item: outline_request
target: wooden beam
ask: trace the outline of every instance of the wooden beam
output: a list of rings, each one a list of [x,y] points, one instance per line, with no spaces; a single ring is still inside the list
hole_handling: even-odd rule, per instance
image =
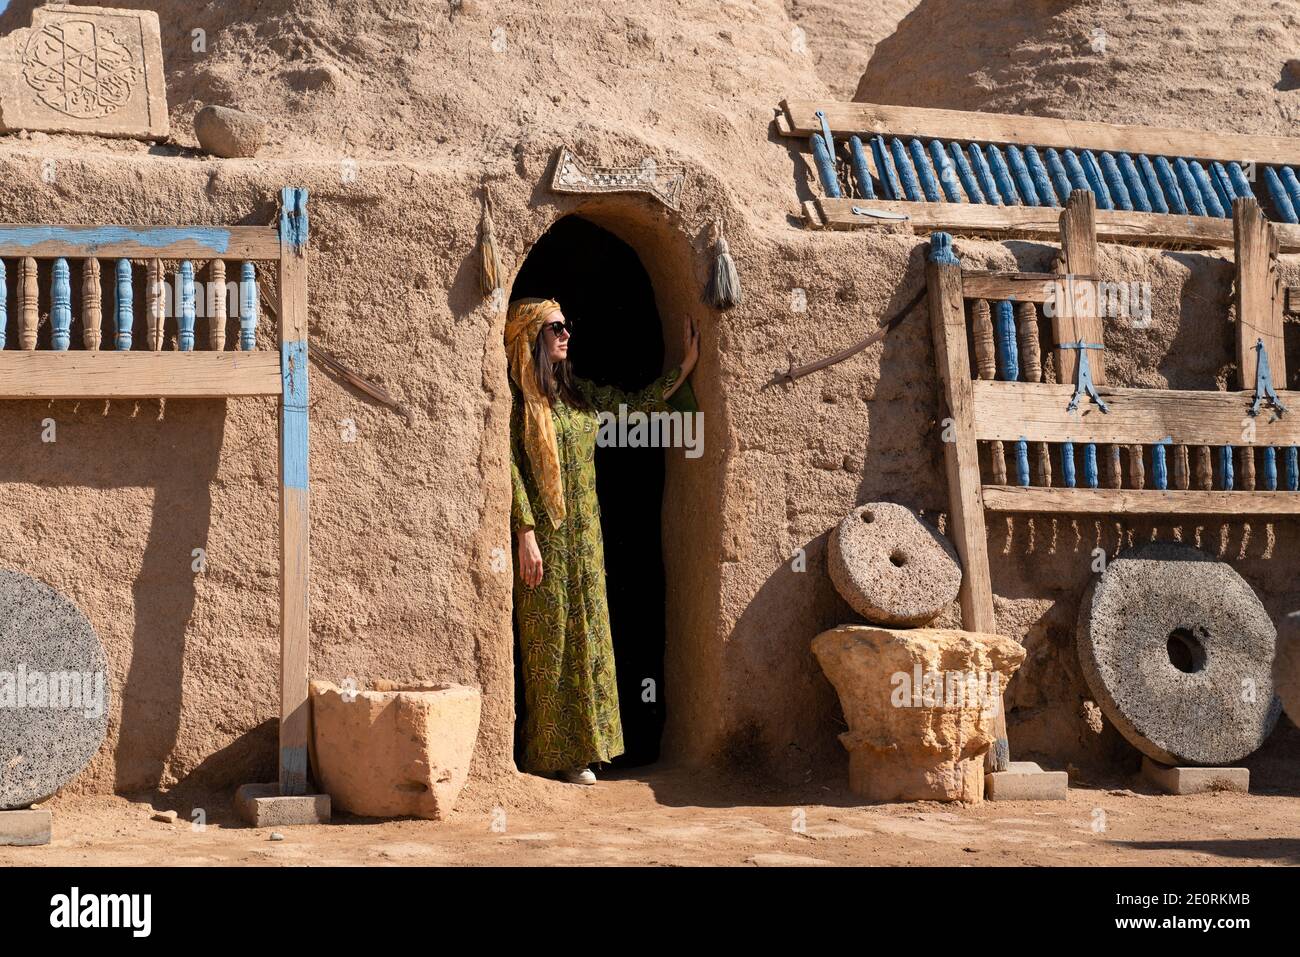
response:
[[[211,227],[207,226],[173,227],[85,226],[69,225],[0,225],[0,257],[60,258],[193,259],[278,260],[280,249],[277,229],[267,226]]]
[[[252,352],[48,351],[0,351],[0,399],[66,399],[219,398],[281,394],[279,355],[272,351]]]
[[[1254,198],[1239,198],[1233,201],[1233,219],[1237,275],[1236,288],[1236,350],[1238,366],[1238,388],[1254,391],[1258,363],[1257,342],[1263,340],[1274,388],[1285,388],[1287,382],[1282,323],[1283,297],[1278,261],[1279,243],[1276,234]]]
[[[883,135],[948,140],[1117,152],[1263,164],[1294,165],[1300,162],[1300,139],[1275,136],[1216,133],[1179,128],[1138,126],[1031,116],[862,103],[787,99],[780,106],[786,117],[777,130],[787,135],[805,137],[821,129],[815,113],[823,110],[833,134]]]
[[[278,315],[282,387],[280,415],[280,510],[281,606],[279,780],[281,795],[306,794],[310,721],[308,693],[308,674],[310,641],[309,604],[310,549],[309,545],[308,312],[305,235],[300,243],[284,224],[286,217],[282,215]],[[292,186],[284,191],[286,210],[294,202]]]
[[[1063,383],[1076,383],[1080,358],[1079,349],[1064,347],[1082,340],[1086,343],[1103,344],[1103,324],[1099,314],[1098,295],[1076,295],[1077,286],[1070,286],[1062,300],[1056,306],[1051,324],[1058,380]],[[1073,190],[1059,218],[1061,249],[1057,270],[1062,274],[1096,275],[1098,264],[1095,195],[1089,190]],[[1106,382],[1104,350],[1089,350],[1088,359],[1093,382],[1099,385]]]
[[[1095,281],[1094,276],[1064,276],[1054,273],[986,272],[962,271],[963,296],[968,299],[982,299],[992,301],[1006,300],[1039,303],[1054,301],[1058,284],[1070,281]]]
[[[964,629],[992,634],[996,629],[987,548],[987,540],[977,448],[974,436],[971,395],[971,373],[968,356],[961,267],[955,264],[926,261],[926,272],[932,336],[944,400],[950,421],[942,431],[953,440],[944,442],[944,457],[949,496],[949,516],[956,547],[962,562],[963,573],[959,594]],[[1009,761],[1004,709],[1000,704],[994,723],[995,740],[988,753],[985,765],[987,771],[1005,771]]]
[[[820,198],[805,203],[817,206],[818,227],[839,230],[869,228],[897,230],[909,224],[914,232],[944,231],[1001,238],[1008,237],[1059,240],[1059,207],[990,206],[980,204]],[[1150,245],[1158,243],[1203,248],[1232,248],[1234,240],[1232,222],[1220,218],[1097,209],[1095,216],[1098,239],[1103,242]],[[1300,252],[1300,225],[1273,223],[1283,253]],[[908,221],[884,220],[851,212],[853,207],[909,216]]]
[[[1248,515],[1300,515],[1300,493],[1280,491],[1211,491],[1189,490],[1051,488],[1008,486],[984,486],[983,491],[985,508],[1000,513],[1152,514],[1243,516]]]
[[[1285,291],[1285,312],[1292,314],[1300,314],[1300,287],[1288,287]]]
[[[1254,419],[1246,415],[1254,393],[1102,387],[1097,390],[1110,410],[1105,414],[1087,398],[1082,399],[1078,411],[1066,412],[1075,387],[1068,384],[992,382],[978,381],[972,383],[973,422],[977,440],[1063,441],[1124,444],[1153,444],[1170,435],[1174,445],[1300,445],[1300,415],[1275,416],[1267,409]],[[1278,392],[1284,403],[1300,405],[1300,398],[1293,399],[1288,392]],[[1253,442],[1245,441],[1250,429],[1254,431]]]

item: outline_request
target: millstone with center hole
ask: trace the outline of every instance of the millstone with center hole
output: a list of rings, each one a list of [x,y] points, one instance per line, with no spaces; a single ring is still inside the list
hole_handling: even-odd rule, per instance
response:
[[[109,700],[106,654],[85,615],[70,601],[45,584],[17,572],[0,570],[0,809],[24,808],[51,796],[83,769],[100,747],[106,734]]]
[[[913,626],[931,622],[956,598],[961,582],[961,567],[953,546],[905,505],[876,501],[853,510],[831,533],[828,554],[828,570],[835,587],[853,609],[874,624]]]
[[[1152,543],[1112,560],[1084,597],[1078,619],[1077,644],[1084,677],[1104,714],[1133,745],[1154,760],[1173,765],[1226,765],[1243,759],[1262,744],[1276,723],[1281,708],[1274,695],[1271,672],[1277,631],[1253,590],[1231,567],[1187,546],[1170,543]]]

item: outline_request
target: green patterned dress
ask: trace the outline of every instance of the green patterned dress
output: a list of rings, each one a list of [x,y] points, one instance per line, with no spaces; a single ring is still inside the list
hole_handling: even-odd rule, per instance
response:
[[[512,382],[513,409],[511,419],[512,529],[517,533],[532,526],[543,562],[543,581],[535,589],[524,585],[520,577],[517,546],[513,551],[515,610],[521,645],[526,714],[524,770],[541,774],[608,761],[624,751],[606,587],[604,554],[594,460],[601,411],[617,415],[619,405],[646,413],[682,408],[684,403],[663,401],[663,391],[677,381],[681,368],[676,368],[638,392],[626,392],[578,379],[574,385],[593,408],[576,410],[559,401],[552,408],[567,516],[558,528],[552,526],[535,483],[523,444],[523,402]],[[689,391],[687,383],[673,398]]]

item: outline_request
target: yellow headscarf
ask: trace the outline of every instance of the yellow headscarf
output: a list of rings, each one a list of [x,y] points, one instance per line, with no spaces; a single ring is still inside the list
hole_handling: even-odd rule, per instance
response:
[[[558,302],[550,299],[524,298],[510,304],[505,327],[505,342],[511,378],[521,390],[524,401],[524,445],[546,509],[554,528],[562,523],[566,515],[556,435],[549,402],[541,393],[532,357],[534,345],[546,318],[553,312],[560,309]]]

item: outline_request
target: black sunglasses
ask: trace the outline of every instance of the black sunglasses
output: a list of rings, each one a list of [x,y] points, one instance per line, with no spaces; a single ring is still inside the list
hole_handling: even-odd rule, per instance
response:
[[[562,331],[571,335],[571,330],[565,322],[555,321],[545,324],[543,328],[548,329],[554,336],[558,337]]]

